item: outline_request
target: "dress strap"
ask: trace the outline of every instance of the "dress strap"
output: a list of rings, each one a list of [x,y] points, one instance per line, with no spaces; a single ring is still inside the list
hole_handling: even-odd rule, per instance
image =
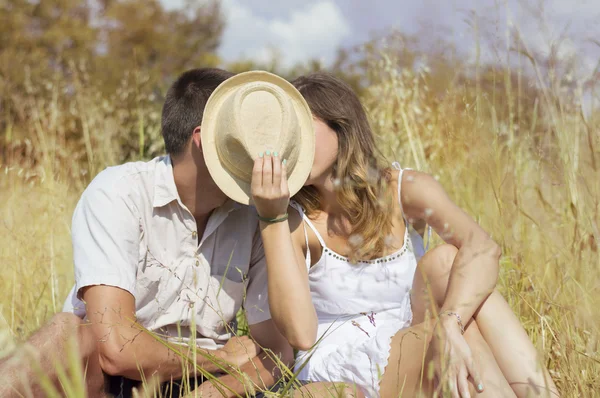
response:
[[[395,169],[399,171],[397,186],[398,203],[400,207],[401,213],[403,218],[407,224],[408,226],[407,219],[403,210],[401,191],[403,174],[404,170],[412,170],[410,169],[403,169],[398,162],[393,162],[392,165]]]
[[[327,247],[324,241],[324,240],[314,225],[306,215],[304,214],[303,218],[305,222],[314,233],[323,249]]]
[[[306,260],[307,269],[310,269],[311,265],[311,257],[309,245],[308,236],[306,228],[306,222],[304,222],[307,218],[305,215],[303,208],[297,202],[291,201],[290,206],[297,210],[301,216],[303,221],[302,223],[304,232],[306,249],[306,256],[305,260]],[[317,236],[320,240],[320,237],[317,233]]]
[[[403,169],[398,162],[393,162],[392,165],[395,169],[399,171],[398,181],[397,185],[398,185],[397,191],[399,204],[402,215],[403,218],[407,227],[406,229],[408,230],[409,224],[404,212],[403,209],[401,193],[402,182],[403,174],[404,170],[413,170],[409,168]],[[432,230],[431,226],[427,223],[427,243],[424,249],[426,252],[429,248],[429,246],[431,239],[431,234]]]
[[[314,225],[306,215],[303,208],[298,203],[294,202],[293,203],[294,207],[298,210],[299,210],[305,223],[306,223],[315,234],[318,240],[322,247],[322,248],[326,248],[327,247],[324,241],[324,240]],[[290,204],[292,205],[292,201]]]

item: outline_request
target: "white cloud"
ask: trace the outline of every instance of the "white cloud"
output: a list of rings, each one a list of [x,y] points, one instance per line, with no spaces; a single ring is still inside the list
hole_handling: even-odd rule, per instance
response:
[[[259,16],[247,5],[238,0],[224,0],[223,9],[226,19],[226,27],[222,40],[222,44],[219,53],[227,61],[237,60],[243,58],[264,62],[269,62],[273,56],[278,57],[277,61],[283,66],[287,66],[317,58],[327,64],[333,61],[337,49],[345,38],[350,34],[350,27],[338,6],[333,1],[327,0],[318,1],[293,9],[285,16],[281,16],[269,19]]]
[[[550,15],[556,18],[565,19],[578,24],[584,23],[589,25],[597,23],[597,19],[600,15],[600,3],[596,0],[573,0],[569,1],[561,0],[550,0],[548,5],[546,3],[546,9]]]
[[[169,10],[180,9],[184,7],[185,5],[185,0],[160,0],[160,1],[165,9]]]
[[[530,49],[546,57],[550,55],[552,51],[556,51],[556,56],[559,61],[566,61],[577,58],[576,70],[574,72],[585,75],[591,73],[597,61],[598,51],[589,52],[585,50],[586,41],[591,37],[597,36],[598,30],[595,22],[600,15],[600,1],[576,0],[572,3],[559,0],[549,0],[542,14],[532,14],[531,10],[522,10],[516,17],[524,41]]]

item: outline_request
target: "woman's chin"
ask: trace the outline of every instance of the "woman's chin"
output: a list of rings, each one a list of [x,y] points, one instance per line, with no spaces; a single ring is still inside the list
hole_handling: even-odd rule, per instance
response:
[[[303,187],[319,185],[323,185],[324,183],[327,179],[327,175],[314,173],[315,172],[311,172],[311,173],[306,181],[303,186]]]
[[[303,186],[304,187],[306,187],[314,185],[317,183],[318,179],[314,178],[311,174],[306,181]]]
[[[307,187],[308,186],[313,185],[314,181],[313,174],[312,171],[303,185],[303,187]]]

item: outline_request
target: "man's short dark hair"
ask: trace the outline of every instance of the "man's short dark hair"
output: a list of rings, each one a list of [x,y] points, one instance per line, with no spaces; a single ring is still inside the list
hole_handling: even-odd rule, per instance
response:
[[[201,68],[189,70],[181,75],[168,90],[162,111],[162,133],[167,153],[175,156],[181,154],[190,139],[195,128],[201,124],[205,107],[208,99],[214,90],[223,82],[234,74],[225,70],[214,68]]]

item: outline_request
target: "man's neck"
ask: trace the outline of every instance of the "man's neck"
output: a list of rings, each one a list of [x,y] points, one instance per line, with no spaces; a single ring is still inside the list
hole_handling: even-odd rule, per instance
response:
[[[202,158],[199,160],[190,155],[186,154],[172,159],[174,179],[179,196],[182,202],[192,214],[198,222],[207,218],[214,209],[219,207],[225,203],[226,197],[218,188],[212,179]]]

